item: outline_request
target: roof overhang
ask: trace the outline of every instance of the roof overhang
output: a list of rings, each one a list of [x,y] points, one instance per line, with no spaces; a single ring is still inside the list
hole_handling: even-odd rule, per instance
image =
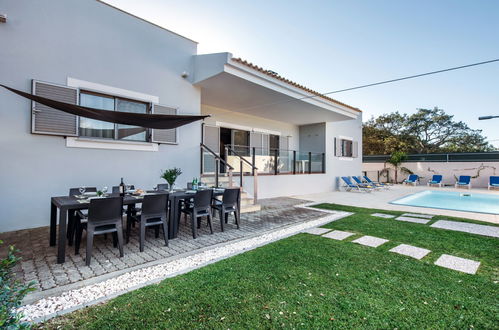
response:
[[[306,90],[301,86],[279,79],[245,64],[233,59],[231,53],[218,53],[216,54],[196,55],[193,84],[201,88],[201,103],[207,105],[269,119],[292,123],[298,125],[354,119],[360,115],[359,110],[331,100]]]

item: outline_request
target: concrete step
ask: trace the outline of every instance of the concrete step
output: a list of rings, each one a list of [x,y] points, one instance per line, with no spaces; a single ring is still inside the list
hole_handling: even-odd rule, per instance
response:
[[[253,198],[249,197],[241,197],[241,206],[246,205],[253,205],[253,200],[254,202]]]
[[[241,205],[241,213],[247,213],[259,211],[261,210],[261,205],[257,204],[252,204],[248,205]]]

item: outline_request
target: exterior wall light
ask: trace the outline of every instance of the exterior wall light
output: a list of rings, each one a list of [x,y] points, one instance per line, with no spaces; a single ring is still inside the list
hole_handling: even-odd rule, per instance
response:
[[[7,21],[7,15],[5,14],[0,14],[0,23],[6,23]]]

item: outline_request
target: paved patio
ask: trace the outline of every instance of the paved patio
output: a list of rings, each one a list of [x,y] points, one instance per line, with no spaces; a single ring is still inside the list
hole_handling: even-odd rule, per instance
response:
[[[415,213],[420,213],[438,215],[442,215],[472,219],[499,224],[499,215],[470,212],[455,211],[442,209],[436,209],[390,204],[390,202],[405,196],[426,190],[453,191],[498,195],[499,191],[489,191],[484,188],[474,188],[470,191],[466,189],[458,189],[447,187],[442,188],[422,186],[413,186],[395,185],[386,190],[374,191],[370,193],[337,191],[311,194],[294,196],[293,197],[307,200],[319,203],[331,203],[361,207],[401,211]]]
[[[113,248],[111,237],[105,240],[103,236],[96,237],[91,265],[86,267],[83,256],[85,249],[84,241],[80,250],[81,255],[74,255],[74,248],[67,249],[66,260],[64,264],[56,264],[56,248],[48,246],[48,227],[5,233],[0,234],[0,239],[4,241],[5,245],[14,245],[18,248],[23,259],[16,269],[19,279],[26,281],[35,281],[36,292],[29,294],[33,299],[61,291],[81,286],[120,274],[127,271],[147,266],[177,255],[188,253],[218,244],[225,243],[245,237],[249,237],[301,222],[314,220],[324,216],[323,212],[307,209],[293,207],[308,201],[291,198],[274,198],[261,201],[262,211],[243,214],[241,218],[241,230],[236,229],[231,217],[222,234],[218,217],[214,219],[214,234],[211,236],[204,220],[198,239],[192,239],[190,224],[186,224],[182,218],[178,238],[170,240],[168,248],[164,246],[164,241],[160,238],[156,239],[152,230],[147,234],[144,253],[139,252],[139,245],[137,228],[133,229],[130,241],[124,248],[125,257],[119,258],[117,248]],[[0,254],[5,255],[5,247]]]

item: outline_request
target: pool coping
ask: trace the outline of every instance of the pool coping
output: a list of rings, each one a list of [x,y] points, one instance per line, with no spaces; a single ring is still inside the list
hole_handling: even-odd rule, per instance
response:
[[[419,207],[429,209],[438,209],[454,211],[461,212],[466,212],[484,214],[495,215],[499,215],[499,213],[485,212],[466,210],[460,209],[444,208],[446,207],[427,206],[411,204],[398,203],[396,202],[412,196],[417,195],[428,193],[432,193],[436,190],[423,190],[425,191],[420,191],[416,193],[409,194],[389,202],[388,203],[393,205],[397,205],[415,207]],[[451,193],[455,193],[457,194],[459,192],[449,191],[441,191],[444,192]],[[488,194],[474,193],[476,196],[476,194],[481,195],[486,195]],[[468,193],[471,194],[471,192]]]

